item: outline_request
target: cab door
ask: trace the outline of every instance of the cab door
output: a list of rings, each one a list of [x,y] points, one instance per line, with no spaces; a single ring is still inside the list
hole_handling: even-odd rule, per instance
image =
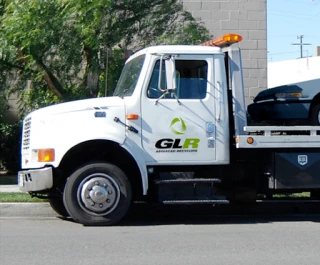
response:
[[[165,82],[160,82],[159,88],[159,74],[162,81],[165,73],[164,65],[162,68],[164,72],[160,73],[160,57],[155,57],[151,64],[153,70],[146,83],[145,88],[141,96],[142,127],[142,147],[157,163],[170,164],[176,164],[188,162],[191,164],[197,164],[204,163],[211,164],[216,162],[216,104],[217,100],[214,71],[214,59],[213,55],[180,55],[175,59],[177,83],[177,88],[171,93],[165,94],[160,90],[165,88]]]

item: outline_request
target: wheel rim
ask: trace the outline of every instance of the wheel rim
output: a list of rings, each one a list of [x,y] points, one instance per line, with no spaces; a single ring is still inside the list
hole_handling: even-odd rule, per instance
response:
[[[109,175],[101,173],[96,173],[88,176],[83,180],[79,186],[77,194],[77,198],[80,206],[84,211],[92,215],[102,216],[111,213],[117,206],[120,200],[120,189],[118,183],[112,178]]]

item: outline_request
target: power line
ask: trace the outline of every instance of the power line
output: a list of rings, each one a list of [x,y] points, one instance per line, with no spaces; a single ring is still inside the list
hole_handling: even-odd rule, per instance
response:
[[[303,58],[303,46],[306,45],[310,45],[312,44],[304,43],[303,42],[303,37],[304,37],[303,35],[299,35],[298,37],[297,35],[297,39],[300,39],[300,43],[291,43],[291,45],[299,45],[300,47],[300,55],[301,57],[299,58]]]
[[[278,16],[291,18],[295,18],[297,20],[303,20],[316,21],[320,21],[320,19],[317,17],[315,17],[313,18],[309,16],[310,17],[303,17],[295,15],[285,14],[281,13],[277,14],[269,12],[268,11],[268,16]]]
[[[292,51],[290,52],[284,52],[272,53],[268,53],[268,55],[278,55],[289,54],[298,53],[298,51]],[[308,52],[308,50],[303,50],[306,52]]]

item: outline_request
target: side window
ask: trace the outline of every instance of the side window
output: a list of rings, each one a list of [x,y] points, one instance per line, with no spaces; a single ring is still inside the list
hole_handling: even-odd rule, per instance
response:
[[[208,65],[205,60],[176,60],[176,69],[177,77],[176,75],[177,83],[176,89],[174,92],[179,99],[202,99],[206,97],[207,87],[207,77]],[[148,87],[147,94],[149,98],[158,98],[162,96],[163,92],[159,88],[160,60],[158,60],[155,65],[153,71]],[[166,89],[165,65],[162,66],[161,83],[161,89]],[[165,98],[174,98],[168,93]]]
[[[180,84],[177,88],[177,93],[178,98],[183,99],[202,99],[206,97],[207,87],[207,78],[208,66],[207,61],[203,60],[176,60],[176,68],[180,73]]]
[[[163,93],[159,88],[159,84],[160,64],[160,60],[158,60],[155,65],[153,71],[148,87],[147,94],[149,98],[160,98]],[[166,89],[166,78],[165,69],[165,65],[163,62],[161,79],[160,88],[162,89]]]

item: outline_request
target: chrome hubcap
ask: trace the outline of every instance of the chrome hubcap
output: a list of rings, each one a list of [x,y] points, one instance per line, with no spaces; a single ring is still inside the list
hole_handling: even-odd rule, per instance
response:
[[[111,212],[115,209],[119,202],[120,198],[120,189],[117,183],[113,178],[106,174],[100,173],[95,173],[85,178],[81,183],[79,187],[77,196],[79,204],[84,211],[90,214],[97,215],[105,215]]]

